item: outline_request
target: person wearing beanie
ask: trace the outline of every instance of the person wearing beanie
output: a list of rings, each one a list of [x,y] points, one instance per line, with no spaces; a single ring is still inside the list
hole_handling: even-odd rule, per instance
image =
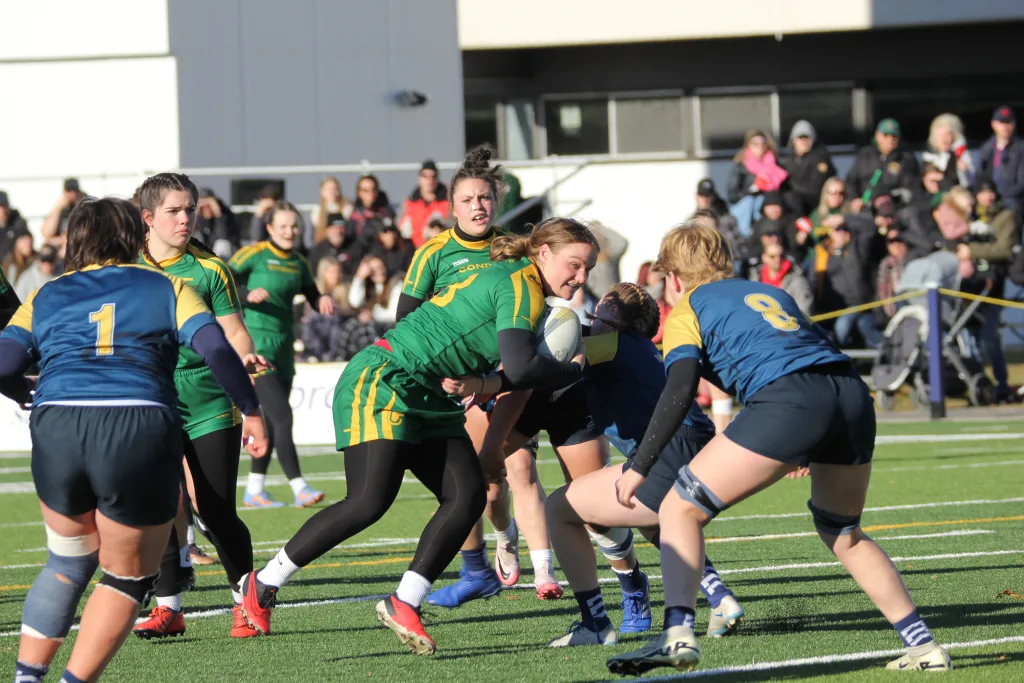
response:
[[[902,200],[906,202],[921,185],[919,164],[913,153],[903,147],[901,126],[894,118],[884,118],[877,126],[872,143],[860,149],[846,178],[847,190],[851,211],[857,213],[870,206],[872,198],[882,187],[894,194],[903,195]]]
[[[826,180],[835,174],[835,169],[825,144],[819,140],[812,124],[804,119],[795,123],[790,132],[789,145],[789,154],[784,163],[784,168],[789,174],[788,181],[784,188],[787,202],[792,210],[799,216],[807,216],[818,204],[822,188]]]

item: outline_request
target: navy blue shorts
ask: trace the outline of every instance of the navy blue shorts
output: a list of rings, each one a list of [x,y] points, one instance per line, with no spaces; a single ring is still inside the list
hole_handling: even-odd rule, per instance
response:
[[[180,489],[183,442],[181,421],[175,410],[154,406],[72,406],[50,405],[33,409],[30,418],[32,441],[32,474],[38,496],[46,506],[63,515],[71,516],[97,510],[110,519],[129,526],[159,525],[170,521],[176,514]]]
[[[768,458],[797,466],[806,466],[810,463],[846,465],[863,465],[872,460],[876,430],[875,407],[870,391],[850,363],[838,363],[804,369],[777,379],[759,390],[750,398],[726,430],[725,435],[737,444]]]
[[[596,424],[589,407],[586,396],[580,384],[576,383],[569,387],[555,392],[534,391],[514,427],[515,431],[527,437],[532,437],[542,430],[547,431],[551,443],[555,448],[580,444],[595,440],[604,433]]]
[[[634,497],[651,510],[657,512],[664,499],[675,483],[680,469],[690,462],[705,445],[714,437],[713,433],[704,432],[684,425],[676,434],[662,452],[658,460],[636,492]],[[631,457],[623,467],[623,473],[632,467],[633,460]]]

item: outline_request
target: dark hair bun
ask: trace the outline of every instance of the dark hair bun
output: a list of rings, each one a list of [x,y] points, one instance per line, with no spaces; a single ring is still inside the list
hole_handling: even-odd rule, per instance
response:
[[[467,154],[464,160],[463,166],[468,169],[477,169],[486,170],[489,166],[490,159],[492,158],[492,152],[486,145],[480,145],[470,150]]]

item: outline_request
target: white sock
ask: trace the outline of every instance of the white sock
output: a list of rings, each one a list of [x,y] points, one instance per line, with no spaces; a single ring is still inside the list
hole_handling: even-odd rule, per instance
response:
[[[167,607],[175,611],[182,611],[182,606],[181,593],[175,595],[166,597],[157,597],[157,605],[163,607]]]
[[[186,544],[186,546],[179,549],[179,561],[180,567],[192,567],[192,564],[189,552],[189,548]]]
[[[503,531],[495,530],[496,543],[504,546],[517,540],[518,536],[518,531],[514,518],[508,528]]]
[[[239,606],[243,601],[243,597],[240,591],[232,590],[231,592],[234,604]]]
[[[550,548],[542,550],[530,551],[531,562],[534,569],[535,582],[544,582],[554,579],[553,566],[553,552]]]
[[[293,491],[294,495],[298,495],[302,490],[308,486],[307,483],[303,477],[299,477],[289,480],[289,484]]]
[[[248,480],[246,492],[251,495],[257,495],[264,492],[264,487],[266,476],[265,474],[258,474],[250,472],[248,476]]]
[[[268,564],[268,565],[257,573],[257,578],[262,584],[278,587],[285,585],[292,576],[299,571],[300,567],[294,564],[287,555],[283,548]]]
[[[192,545],[196,543],[196,531],[194,525],[190,524],[187,528],[187,544]]]
[[[396,597],[400,600],[416,608],[420,607],[431,589],[431,582],[422,576],[412,571],[406,571],[403,575],[402,579],[396,592]]]

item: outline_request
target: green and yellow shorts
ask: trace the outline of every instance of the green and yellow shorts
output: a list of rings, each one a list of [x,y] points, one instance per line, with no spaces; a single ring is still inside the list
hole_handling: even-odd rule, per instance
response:
[[[178,395],[178,407],[183,423],[183,428],[188,437],[193,440],[205,435],[233,427],[243,423],[240,411],[235,407],[207,366],[195,368],[180,369],[175,371],[175,384]]]
[[[256,352],[275,366],[277,372],[286,382],[290,382],[295,376],[295,363],[294,338],[289,335],[263,333],[258,330],[252,330],[251,332]]]
[[[417,444],[429,439],[440,438],[469,438],[465,428],[465,413],[463,407],[454,401],[428,389],[395,363],[392,354],[378,346],[370,346],[360,352],[348,362],[335,390],[333,405],[337,449],[342,450],[354,445],[379,439]]]

